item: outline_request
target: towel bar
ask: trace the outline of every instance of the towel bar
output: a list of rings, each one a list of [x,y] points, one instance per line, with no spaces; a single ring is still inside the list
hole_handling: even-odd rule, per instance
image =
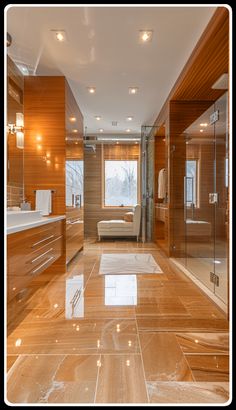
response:
[[[52,193],[55,193],[57,191],[55,190],[51,190]],[[36,193],[36,190],[32,191],[35,193]]]

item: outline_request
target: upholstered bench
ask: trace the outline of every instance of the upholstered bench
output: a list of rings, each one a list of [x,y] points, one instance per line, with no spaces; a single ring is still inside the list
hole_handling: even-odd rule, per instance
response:
[[[137,204],[134,208],[133,218],[133,222],[128,222],[124,220],[106,220],[100,221],[97,223],[98,235],[99,241],[102,236],[119,237],[136,236],[138,242],[139,233],[140,229],[141,213],[141,206]]]

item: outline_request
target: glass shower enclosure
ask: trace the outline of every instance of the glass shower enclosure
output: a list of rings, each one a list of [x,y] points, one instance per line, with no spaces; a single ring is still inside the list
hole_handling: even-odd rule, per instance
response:
[[[229,205],[228,201],[229,179],[228,160],[229,156],[228,145],[228,93],[226,92],[184,131],[185,137],[185,174],[183,183],[184,195],[184,210],[183,214],[185,230],[184,248],[184,255],[178,257],[178,261],[185,266],[188,270],[226,305],[228,300],[228,223]]]

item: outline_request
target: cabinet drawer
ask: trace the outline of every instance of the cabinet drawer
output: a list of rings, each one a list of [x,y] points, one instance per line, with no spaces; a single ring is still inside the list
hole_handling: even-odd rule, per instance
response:
[[[33,278],[44,271],[62,255],[63,251],[63,228],[62,221],[48,224],[53,226],[48,227],[41,232],[38,228],[44,228],[44,226],[39,227],[9,235],[7,240],[8,260],[7,274],[8,278],[8,300],[12,299],[20,290],[27,286]]]
[[[10,264],[9,269],[14,272],[19,271],[21,264],[26,262],[31,259],[31,253],[35,257],[47,250],[46,247],[48,246],[50,247],[55,240],[63,235],[63,227],[61,221],[52,223],[46,225],[20,232],[13,234],[8,236],[7,246],[8,258]]]

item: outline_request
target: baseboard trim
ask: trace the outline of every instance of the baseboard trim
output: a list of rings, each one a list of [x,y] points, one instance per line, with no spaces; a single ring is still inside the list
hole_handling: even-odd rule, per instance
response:
[[[228,313],[227,305],[216,296],[199,280],[188,270],[179,262],[174,258],[170,258],[170,262],[171,261],[187,276],[207,295],[225,314],[229,314]]]

